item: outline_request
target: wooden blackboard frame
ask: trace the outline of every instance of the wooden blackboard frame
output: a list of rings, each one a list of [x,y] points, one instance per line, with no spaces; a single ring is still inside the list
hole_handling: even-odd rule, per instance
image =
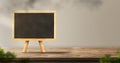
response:
[[[55,41],[56,39],[56,11],[54,10],[14,10],[12,13],[12,36],[13,40],[43,40],[41,41],[46,40],[50,40]],[[15,22],[14,17],[15,19],[14,15],[15,17],[15,13],[54,13],[54,38],[15,38],[14,35],[14,29],[15,27],[14,28],[15,23],[13,22]]]

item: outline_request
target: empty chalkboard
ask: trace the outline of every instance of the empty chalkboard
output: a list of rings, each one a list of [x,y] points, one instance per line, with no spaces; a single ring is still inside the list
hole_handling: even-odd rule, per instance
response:
[[[14,15],[14,38],[17,39],[17,38],[20,39],[18,38],[29,39],[54,39],[55,37],[55,28],[54,30],[55,26],[55,22],[54,19],[55,21],[55,16],[54,12],[41,12],[43,13],[40,12],[36,13],[38,12],[33,13],[31,12],[27,13],[23,12],[25,13],[15,12]]]

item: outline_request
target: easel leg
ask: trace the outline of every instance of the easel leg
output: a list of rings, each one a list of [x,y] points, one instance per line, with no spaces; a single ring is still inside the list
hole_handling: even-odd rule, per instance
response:
[[[28,48],[29,41],[27,41],[29,40],[25,41],[23,51],[24,52],[26,53]]]
[[[45,52],[45,49],[42,41],[38,41],[39,43],[40,49],[42,53]]]

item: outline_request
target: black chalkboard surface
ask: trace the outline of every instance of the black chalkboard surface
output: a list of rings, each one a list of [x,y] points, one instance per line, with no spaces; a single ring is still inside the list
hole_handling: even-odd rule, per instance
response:
[[[54,15],[55,15],[54,12],[50,12],[52,13],[14,13],[14,38],[17,38],[15,39],[19,38],[30,39],[35,39],[33,38],[38,39],[45,39],[49,38],[47,39],[51,38],[50,39],[54,38],[54,32],[55,34],[54,30],[55,32],[54,27],[55,26],[54,23],[55,25],[54,18],[55,18]]]

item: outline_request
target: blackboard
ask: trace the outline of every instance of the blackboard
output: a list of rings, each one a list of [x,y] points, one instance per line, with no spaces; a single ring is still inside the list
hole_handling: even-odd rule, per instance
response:
[[[47,13],[41,12],[43,13],[38,12],[40,13],[22,13],[18,12],[20,13],[14,13],[14,38],[18,39],[16,38],[31,39],[35,39],[33,38],[38,39],[50,39],[48,38],[53,39],[55,38],[55,28],[54,30],[55,26],[55,22],[54,19],[55,21],[55,16],[54,12]]]

